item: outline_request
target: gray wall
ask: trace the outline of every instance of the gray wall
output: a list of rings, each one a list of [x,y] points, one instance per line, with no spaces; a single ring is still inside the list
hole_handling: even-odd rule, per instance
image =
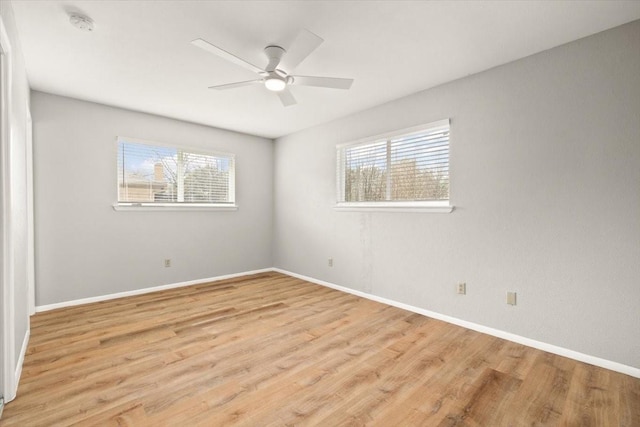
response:
[[[311,129],[275,140],[275,215],[274,262],[277,267],[411,305],[635,367],[640,367],[640,285],[640,62],[640,20],[629,24]],[[335,144],[445,118],[451,118],[451,199],[457,210],[450,214],[336,212]],[[505,305],[506,290],[518,292],[518,306]],[[467,281],[467,296],[455,295],[455,283]],[[328,257],[334,257],[334,268],[327,267]]]
[[[270,140],[43,93],[33,92],[35,217],[36,237],[36,305],[42,305],[270,267],[272,263],[271,255],[273,199],[272,190],[273,144]],[[236,153],[236,199],[239,209],[232,212],[210,211],[134,212],[113,211],[112,205],[117,198],[116,164],[116,139],[118,135],[199,148],[207,148]],[[173,260],[170,268],[164,268],[164,258]]]
[[[7,208],[9,221],[7,235],[2,237],[8,239],[7,246],[11,260],[10,265],[2,265],[3,269],[10,271],[11,283],[2,283],[2,286],[13,286],[13,294],[14,332],[15,350],[14,361],[18,362],[25,336],[29,328],[29,316],[27,298],[27,250],[28,246],[27,213],[27,182],[26,135],[27,113],[29,105],[29,90],[26,73],[11,4],[3,1],[0,4],[0,14],[4,22],[12,50],[10,54],[11,68],[11,79],[10,98],[8,107],[9,113],[9,123],[2,123],[9,128],[10,138],[8,150],[10,165],[7,187],[9,191],[8,204]],[[16,367],[8,374],[13,375]]]

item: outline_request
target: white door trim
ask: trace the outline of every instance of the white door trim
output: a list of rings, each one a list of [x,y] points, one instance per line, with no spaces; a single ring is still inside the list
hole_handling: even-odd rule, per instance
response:
[[[27,270],[26,274],[27,284],[27,289],[28,311],[30,316],[36,313],[35,302],[35,262],[34,247],[35,243],[34,224],[34,201],[33,170],[33,144],[32,119],[29,102],[26,106],[26,160],[26,188],[27,204],[26,208],[27,218]]]
[[[0,48],[2,55],[1,65],[2,69],[0,80],[1,87],[0,106],[0,211],[2,217],[0,232],[1,248],[0,281],[2,296],[2,367],[2,391],[5,403],[14,399],[16,394],[15,373],[16,364],[15,355],[15,326],[14,303],[14,273],[13,269],[14,253],[11,225],[10,159],[11,139],[10,125],[11,121],[11,105],[12,68],[11,47],[4,23],[0,15]]]

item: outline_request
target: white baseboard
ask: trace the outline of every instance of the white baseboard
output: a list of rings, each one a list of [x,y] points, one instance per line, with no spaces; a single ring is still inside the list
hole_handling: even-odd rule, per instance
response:
[[[428,310],[413,306],[338,285],[278,268],[273,268],[274,271],[334,289],[410,311],[483,333],[531,347],[544,351],[607,369],[635,377],[640,379],[640,369],[605,359],[539,341],[504,331],[460,319]]]
[[[271,267],[265,269],[255,270],[236,273],[219,276],[176,283],[121,292],[99,296],[80,299],[45,305],[36,306],[36,312],[42,312],[62,308],[102,301],[143,294],[176,288],[228,279],[243,276],[274,271]]]
[[[27,329],[23,341],[19,357],[16,364],[16,368],[14,374],[14,389],[8,399],[6,399],[6,403],[14,399],[16,395],[22,371],[23,364],[27,349],[29,341],[30,335],[30,329]]]
[[[15,372],[15,380],[16,388],[21,376],[22,371],[22,367],[28,346],[29,341],[30,337],[30,329],[27,329],[23,341]]]

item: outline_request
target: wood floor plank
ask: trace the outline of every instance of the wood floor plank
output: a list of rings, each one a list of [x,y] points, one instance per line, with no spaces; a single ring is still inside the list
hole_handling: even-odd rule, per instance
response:
[[[101,412],[94,416],[73,424],[75,426],[91,426],[89,425],[103,426],[133,427],[143,425],[148,425],[149,421],[142,404],[134,401],[135,402],[127,402],[126,404],[114,407],[106,411]]]
[[[39,313],[32,317],[31,338],[16,399],[6,405],[0,426],[125,426],[300,425],[507,426],[552,425],[581,426],[640,426],[640,379],[588,365],[277,273],[270,272]]]
[[[441,425],[459,425],[463,424],[471,426],[492,426],[509,425],[501,419],[513,396],[523,381],[509,375],[486,367],[481,376],[477,378],[468,393],[467,397],[460,398],[456,409],[447,414]]]
[[[560,424],[574,371],[579,364],[575,361],[548,353],[540,352],[529,374],[514,397],[514,403],[511,407],[511,411],[504,417],[507,424],[521,425],[523,419],[529,420],[536,425],[556,425]],[[608,408],[613,413],[617,411],[615,407]]]

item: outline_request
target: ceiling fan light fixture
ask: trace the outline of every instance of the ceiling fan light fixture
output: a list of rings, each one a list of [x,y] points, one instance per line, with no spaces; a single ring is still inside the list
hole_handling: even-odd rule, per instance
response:
[[[273,76],[269,76],[265,81],[265,86],[268,90],[272,91],[277,92],[284,90],[286,86],[286,82],[284,79],[277,77]]]
[[[222,90],[259,84],[263,84],[267,90],[276,93],[283,106],[288,107],[296,104],[296,100],[288,87],[292,85],[312,86],[324,88],[341,89],[350,89],[353,79],[329,77],[305,76],[289,76],[299,64],[321,44],[323,39],[307,30],[301,30],[291,43],[288,52],[280,46],[270,45],[264,48],[264,53],[268,60],[266,67],[261,68],[256,66],[244,59],[235,55],[200,38],[190,41],[194,46],[214,54],[257,74],[260,78],[252,80],[218,85],[208,87],[211,89]]]

